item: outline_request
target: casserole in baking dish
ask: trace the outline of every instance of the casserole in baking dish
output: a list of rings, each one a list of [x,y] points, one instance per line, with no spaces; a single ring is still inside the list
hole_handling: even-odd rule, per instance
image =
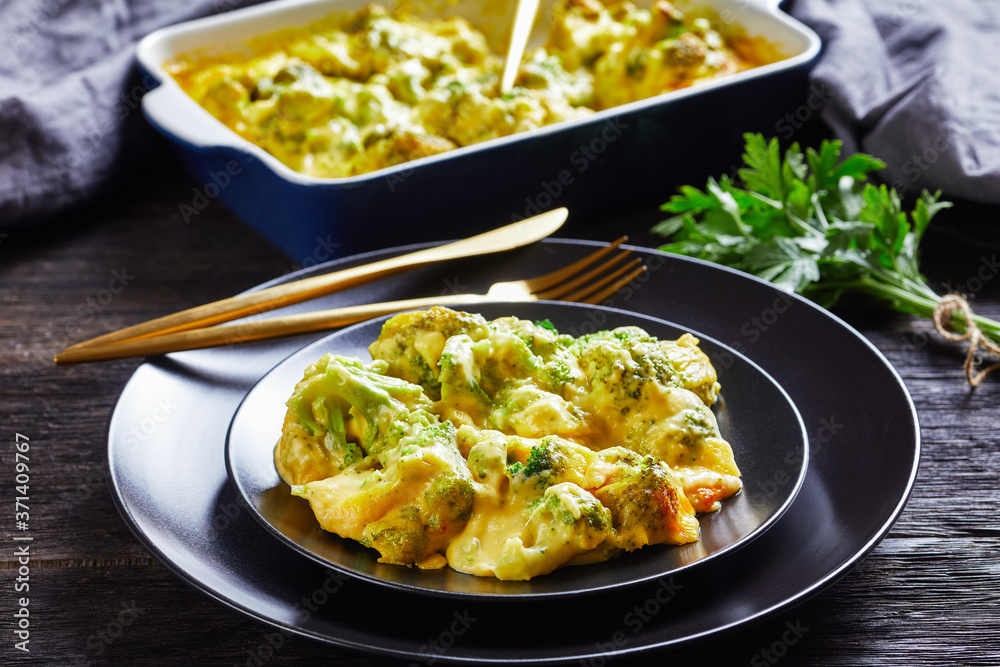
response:
[[[385,159],[366,162],[364,169],[346,168],[334,158],[325,169],[307,169],[270,145],[271,153],[246,139],[252,137],[214,109],[215,117],[190,98],[170,75],[180,58],[237,53],[255,55],[248,43],[278,30],[308,25],[339,11],[357,10],[364,4],[355,0],[282,0],[167,28],[147,36],[138,47],[139,62],[160,85],[146,95],[142,107],[152,124],[177,144],[182,160],[204,185],[192,192],[192,201],[178,206],[184,220],[192,223],[210,199],[219,198],[300,263],[402,242],[458,237],[559,205],[590,212],[605,211],[645,197],[664,198],[674,184],[723,168],[738,156],[739,136],[743,131],[771,129],[803,99],[805,74],[820,47],[815,35],[773,7],[746,1],[708,3],[695,11],[709,15],[719,32],[771,45],[782,60],[655,96],[582,113],[567,113],[514,134],[506,130],[484,134],[486,141],[451,143],[447,151],[420,151],[416,160]],[[413,14],[430,18],[461,16],[483,33],[493,52],[501,52],[512,3],[463,1]],[[544,42],[555,2],[543,3],[533,38],[534,45]],[[621,101],[639,96],[622,94]]]

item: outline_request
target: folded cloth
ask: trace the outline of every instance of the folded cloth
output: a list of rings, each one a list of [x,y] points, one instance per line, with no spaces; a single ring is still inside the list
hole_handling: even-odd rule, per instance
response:
[[[0,3],[0,210],[0,226],[21,223],[44,217],[94,196],[123,163],[149,157],[145,152],[153,142],[153,133],[137,109],[145,86],[140,82],[134,57],[135,43],[145,35],[162,26],[258,2],[254,0],[164,0],[73,2],[66,0],[29,0]]]
[[[923,188],[944,190],[945,196],[1000,204],[1000,3],[977,0],[796,0],[787,11],[820,34],[825,48],[811,76],[813,107],[822,103],[820,115],[850,152],[861,151],[875,155],[887,163],[882,180],[911,195]]]

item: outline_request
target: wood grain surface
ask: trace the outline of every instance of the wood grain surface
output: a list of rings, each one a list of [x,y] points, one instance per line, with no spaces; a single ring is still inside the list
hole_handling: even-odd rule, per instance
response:
[[[0,515],[0,663],[7,665],[112,664],[116,665],[397,664],[380,658],[339,651],[299,637],[281,637],[275,649],[267,645],[273,631],[191,589],[155,560],[132,535],[113,505],[105,477],[106,424],[117,397],[139,362],[128,361],[55,368],[50,357],[69,344],[137,322],[230,295],[294,269],[295,265],[220,205],[214,203],[185,225],[177,207],[190,201],[195,184],[170,160],[121,183],[93,205],[30,227],[0,229],[0,489],[5,509]],[[886,355],[903,378],[918,407],[924,450],[915,490],[897,525],[875,551],[837,583],[802,605],[760,623],[681,651],[658,654],[621,664],[806,665],[1000,665],[1000,434],[1000,376],[971,392],[963,383],[961,346],[939,340],[929,323],[855,303],[839,311]],[[1000,216],[995,208],[962,203],[936,220],[925,245],[925,271],[938,285],[977,286],[968,280],[1000,254]],[[30,654],[15,649],[18,564],[14,540],[15,434],[30,437]],[[560,236],[609,239],[627,230],[639,244],[656,244],[646,231],[658,218],[654,199],[613,220],[575,219]],[[975,291],[975,309],[1000,319],[1000,284],[995,272]],[[544,632],[542,615],[525,619],[525,632]]]

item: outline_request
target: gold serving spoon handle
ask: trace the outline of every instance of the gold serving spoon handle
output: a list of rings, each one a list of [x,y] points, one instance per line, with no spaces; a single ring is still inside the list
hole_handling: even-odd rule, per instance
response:
[[[539,5],[539,0],[518,0],[504,67],[501,80],[500,92],[502,96],[511,93],[528,40],[530,36]]]

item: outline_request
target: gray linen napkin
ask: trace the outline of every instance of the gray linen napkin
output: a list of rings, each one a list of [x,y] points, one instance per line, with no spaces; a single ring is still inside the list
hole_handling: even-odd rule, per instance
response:
[[[789,13],[816,30],[824,42],[824,52],[811,77],[813,96],[825,102],[819,115],[845,143],[845,150],[869,152],[888,163],[881,179],[912,196],[922,188],[943,190],[946,196],[1000,204],[1000,1],[984,0],[795,0]]]
[[[144,87],[138,75],[134,57],[134,46],[143,36],[163,26],[257,2],[253,0],[22,0],[0,3],[0,226],[33,221],[93,197],[124,162],[156,157],[145,155],[155,138],[138,107]]]

